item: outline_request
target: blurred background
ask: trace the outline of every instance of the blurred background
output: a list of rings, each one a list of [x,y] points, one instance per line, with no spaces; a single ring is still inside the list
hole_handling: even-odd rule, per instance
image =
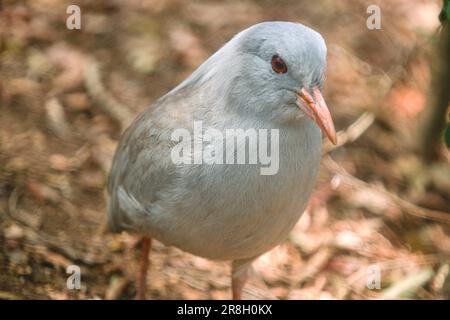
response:
[[[268,20],[288,20],[306,24],[323,34],[328,46],[328,67],[325,96],[339,131],[340,146],[335,149],[326,144],[319,181],[307,211],[285,242],[255,262],[255,272],[244,292],[244,297],[250,299],[374,299],[391,298],[450,299],[450,154],[441,135],[448,118],[449,68],[448,22],[438,20],[444,1],[407,0],[381,1],[370,0],[262,1],[103,0],[70,2],[54,0],[4,1],[0,6],[0,299],[133,299],[135,292],[134,277],[137,267],[136,239],[128,234],[112,235],[105,231],[105,184],[115,147],[122,131],[134,116],[189,75],[197,66],[239,31],[253,24]],[[147,295],[152,299],[230,299],[229,263],[208,261],[155,242],[152,252]],[[76,3],[81,9],[81,30],[66,29],[67,6]],[[81,267],[81,289],[69,290],[66,286],[68,265]],[[381,8],[381,29],[368,30],[366,24],[370,4]]]

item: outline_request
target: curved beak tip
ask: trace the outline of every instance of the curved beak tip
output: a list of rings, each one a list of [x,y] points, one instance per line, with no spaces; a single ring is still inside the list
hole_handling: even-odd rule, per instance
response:
[[[337,136],[335,130],[334,133],[332,136],[328,136],[329,140],[331,141],[333,145],[337,145],[338,141],[337,140]]]

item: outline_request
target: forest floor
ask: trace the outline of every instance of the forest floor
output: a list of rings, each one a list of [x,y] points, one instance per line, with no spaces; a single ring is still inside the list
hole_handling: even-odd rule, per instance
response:
[[[256,261],[254,273],[243,296],[250,299],[366,299],[393,298],[450,299],[450,153],[443,149],[441,161],[425,164],[417,155],[421,116],[426,104],[430,78],[430,50],[438,25],[439,1],[403,0],[379,2],[382,11],[382,30],[367,30],[367,6],[378,1],[349,0],[337,1],[184,1],[178,0],[78,1],[82,16],[82,30],[68,30],[65,25],[67,2],[55,0],[11,1],[6,0],[0,15],[0,299],[133,299],[135,292],[134,278],[138,259],[136,238],[129,234],[111,235],[105,227],[105,181],[120,134],[131,118],[177,84],[232,36],[249,25],[266,20],[286,20],[302,22],[322,33],[328,45],[328,66],[325,97],[334,117],[342,145],[334,149],[327,145],[316,190],[305,213],[286,241]],[[230,299],[229,263],[209,261],[154,242],[148,284],[148,297],[152,299]],[[66,284],[70,264],[81,267],[81,289],[69,290]]]

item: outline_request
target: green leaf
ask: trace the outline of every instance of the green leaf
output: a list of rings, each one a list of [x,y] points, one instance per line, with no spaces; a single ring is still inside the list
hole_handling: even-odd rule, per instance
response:
[[[448,148],[450,149],[450,123],[449,123],[444,131],[444,140],[447,147]]]
[[[450,0],[444,0],[444,4],[441,12],[439,16],[440,21],[443,23],[445,20],[450,21]]]

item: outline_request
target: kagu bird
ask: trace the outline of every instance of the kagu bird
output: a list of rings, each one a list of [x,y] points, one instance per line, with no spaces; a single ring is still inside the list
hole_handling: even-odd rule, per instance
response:
[[[108,220],[111,231],[118,232],[124,230],[144,236],[140,273],[137,285],[137,298],[144,298],[148,257],[152,238],[205,258],[232,261],[232,293],[234,299],[240,299],[253,260],[283,241],[301,216],[313,189],[321,157],[322,132],[335,144],[336,134],[331,116],[321,93],[326,64],[326,45],[320,34],[301,24],[288,22],[265,22],[253,26],[239,33],[195,70],[187,79],[139,115],[123,135],[115,155],[108,183]],[[171,152],[175,143],[170,136],[177,128],[192,128],[195,121],[201,121],[204,128],[212,128],[222,131],[230,128],[279,130],[279,171],[272,175],[263,175],[255,164],[225,164],[217,165],[201,163],[177,164],[172,161]]]

